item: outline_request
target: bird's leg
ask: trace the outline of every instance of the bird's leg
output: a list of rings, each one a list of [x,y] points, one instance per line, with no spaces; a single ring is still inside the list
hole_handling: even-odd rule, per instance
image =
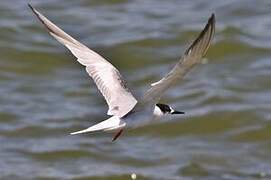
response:
[[[112,139],[112,143],[113,142],[122,134],[123,130],[124,129],[120,129],[115,135]]]

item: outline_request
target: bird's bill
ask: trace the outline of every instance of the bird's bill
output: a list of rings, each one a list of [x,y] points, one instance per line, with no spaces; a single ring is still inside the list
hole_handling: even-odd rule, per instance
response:
[[[170,114],[185,114],[185,112],[181,111],[175,111],[175,110]]]

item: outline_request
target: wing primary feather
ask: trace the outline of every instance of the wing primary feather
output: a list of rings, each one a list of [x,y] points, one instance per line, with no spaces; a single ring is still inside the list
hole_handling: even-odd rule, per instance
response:
[[[30,7],[30,8],[34,13],[37,17],[39,19],[49,32],[53,33],[60,37],[76,44],[77,42],[77,41],[66,33],[56,26],[50,21],[48,19],[48,22],[45,22],[44,19],[45,17],[40,13],[30,4],[27,5]],[[49,22],[49,24],[47,23]]]
[[[189,47],[185,52],[185,55],[189,55],[189,52],[193,51],[192,50],[199,42],[203,37],[208,30],[209,27],[213,25],[213,27],[214,27],[215,23],[215,16],[213,12],[211,16],[208,21],[208,22],[204,28],[196,39]],[[203,56],[205,55],[209,47],[210,43],[205,47],[204,53],[201,55]],[[215,28],[214,28],[212,28],[211,31],[209,31],[210,34],[214,34],[214,32]],[[209,42],[212,37],[213,36],[209,36],[209,37],[208,41],[205,42]]]

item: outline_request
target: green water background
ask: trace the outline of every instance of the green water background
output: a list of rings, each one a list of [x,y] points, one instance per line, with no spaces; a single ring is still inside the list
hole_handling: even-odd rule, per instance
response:
[[[185,111],[186,115],[173,118],[164,123],[153,124],[126,132],[117,142],[111,143],[111,134],[104,133],[70,136],[69,133],[89,126],[106,118],[107,106],[83,68],[64,47],[49,36],[27,7],[27,2],[20,0],[0,1],[0,145],[0,179],[130,179],[130,173],[138,174],[137,179],[163,179],[168,180],[185,179],[271,179],[271,50],[271,1],[235,0],[220,1],[138,0],[80,0],[76,1],[54,0],[45,1],[39,0],[30,1],[33,5],[67,32],[102,55],[118,68],[136,94],[140,95],[149,88],[150,83],[157,81],[172,68],[188,45],[202,29],[212,12],[216,14],[216,30],[215,39],[207,54],[207,64],[201,65],[192,70],[180,84],[167,91],[161,102],[168,103],[179,110]]]

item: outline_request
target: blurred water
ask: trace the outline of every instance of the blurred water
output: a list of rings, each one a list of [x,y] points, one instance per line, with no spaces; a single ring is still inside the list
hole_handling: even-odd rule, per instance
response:
[[[199,66],[186,76],[184,81],[167,92],[162,101],[186,112],[186,116],[179,116],[166,123],[156,124],[128,131],[115,143],[111,143],[111,134],[100,133],[76,136],[70,136],[69,133],[89,126],[106,118],[107,107],[102,97],[98,95],[95,85],[70,53],[46,33],[44,29],[28,9],[26,2],[18,0],[0,2],[0,117],[0,179],[130,179],[130,173],[136,173],[138,179],[271,179],[271,79],[271,50],[271,4],[268,0],[254,1],[237,1],[233,0],[221,1],[188,1],[137,0],[133,1],[121,0],[81,0],[75,1],[53,0],[46,1],[36,0],[31,3],[63,29],[108,59],[119,69],[135,93],[141,94],[148,88],[150,83],[159,80],[174,64],[188,45],[203,27],[212,12],[216,14],[217,21],[215,40],[207,55],[209,64]]]

